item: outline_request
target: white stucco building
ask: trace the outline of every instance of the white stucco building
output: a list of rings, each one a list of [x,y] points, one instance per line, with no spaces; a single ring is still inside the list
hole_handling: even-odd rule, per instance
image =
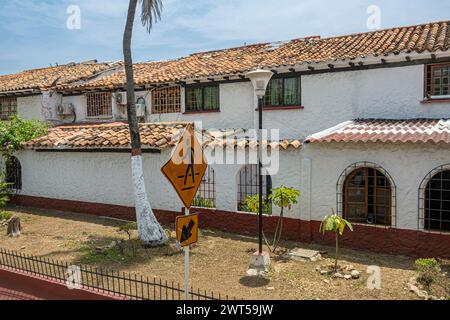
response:
[[[228,160],[240,152],[253,152],[255,145],[244,141],[249,129],[255,128],[257,119],[256,98],[251,84],[245,77],[246,72],[258,67],[274,71],[274,76],[266,95],[264,110],[264,128],[279,130],[278,139],[269,138],[271,149],[279,153],[279,169],[266,182],[266,192],[283,185],[300,189],[300,203],[287,212],[285,238],[304,241],[327,241],[318,232],[319,221],[334,210],[355,224],[355,232],[345,235],[348,246],[384,252],[417,255],[450,256],[450,95],[450,59],[448,21],[326,39],[315,38],[299,39],[275,45],[261,44],[196,54],[175,60],[139,64],[135,66],[137,102],[143,124],[144,168],[148,194],[160,220],[169,223],[183,207],[159,169],[169,158],[178,133],[190,122],[209,132],[227,132],[227,144],[207,140],[205,148],[224,149]],[[17,201],[22,204],[129,218],[133,217],[133,202],[124,99],[124,73],[120,63],[113,64],[88,62],[26,72],[36,76],[0,77],[0,115],[6,118],[15,113],[24,118],[46,120],[58,125],[45,136],[30,142],[16,156],[22,174]],[[256,217],[243,212],[242,199],[257,192],[254,165],[234,162],[219,164],[210,160],[209,172],[196,199],[204,226],[252,234],[256,229]],[[276,217],[267,217],[265,225],[269,233],[273,228]],[[273,216],[279,212],[273,207]]]

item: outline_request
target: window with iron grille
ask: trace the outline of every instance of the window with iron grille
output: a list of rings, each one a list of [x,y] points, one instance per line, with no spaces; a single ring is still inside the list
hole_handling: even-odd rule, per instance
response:
[[[374,168],[364,167],[355,170],[349,174],[344,184],[344,209],[343,213],[344,218],[351,222],[390,226],[392,222],[391,205],[392,192],[390,183],[387,177],[381,172]]]
[[[104,117],[112,117],[112,98],[111,93],[86,93],[86,116],[95,118]]]
[[[174,86],[176,87],[171,87],[156,89],[152,91],[152,113],[154,114],[173,113],[177,113],[181,112],[181,90],[180,86]]]
[[[421,185],[419,192],[419,226],[421,229],[433,231],[450,231],[450,165],[447,165],[436,168],[427,175]]]
[[[393,179],[387,170],[377,164],[367,161],[361,161],[349,165],[341,174],[338,180],[336,187],[337,208],[338,214],[355,223],[362,223],[371,224],[388,227],[396,226],[396,187]]]
[[[17,115],[17,98],[9,97],[3,97],[5,98],[0,98],[0,120],[8,120],[12,117],[16,115]]]
[[[238,193],[237,202],[238,211],[251,212],[246,203],[246,199],[253,196],[257,195],[259,190],[258,183],[259,178],[258,171],[258,165],[255,164],[251,165],[246,165],[239,171],[238,182]],[[263,212],[266,214],[272,214],[272,206],[268,199],[272,189],[272,178],[268,175],[263,177],[263,198],[266,203],[263,208]]]
[[[19,161],[16,157],[12,157],[6,161],[6,172],[5,180],[6,182],[12,184],[8,187],[12,190],[18,191],[22,189],[22,178],[21,165]]]
[[[202,85],[200,86],[194,86],[186,87],[186,112],[217,111],[220,109],[219,85]]]
[[[433,65],[426,65],[425,71],[426,79],[425,78],[426,86],[426,91],[425,93],[426,97],[430,97],[449,96],[450,94],[450,64],[435,64]]]
[[[272,78],[267,88],[264,102],[264,106],[268,107],[287,106],[301,106],[301,77],[284,77],[282,78]]]
[[[196,196],[194,200],[192,205],[197,207],[210,208],[216,208],[215,189],[215,174],[214,169],[208,166]]]

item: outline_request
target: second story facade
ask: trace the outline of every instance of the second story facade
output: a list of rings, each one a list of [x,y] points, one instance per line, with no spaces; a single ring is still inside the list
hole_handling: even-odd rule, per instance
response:
[[[280,138],[301,139],[351,119],[385,119],[450,118],[450,55],[449,48],[450,30],[447,21],[325,39],[315,38],[298,39],[280,43],[262,44],[196,54],[175,60],[135,64],[136,103],[141,122],[178,122],[201,121],[204,128],[224,129],[255,128],[257,119],[256,100],[252,86],[245,75],[250,69],[261,68],[271,70],[274,74],[267,91],[264,103],[264,128],[280,129]],[[60,66],[61,71],[55,75],[52,83],[23,86],[5,86],[15,78],[20,85],[21,78],[30,79],[29,75],[0,76],[0,118],[5,119],[16,113],[21,117],[45,120],[55,123],[126,121],[126,101],[124,73],[122,63],[91,63]],[[42,69],[25,73],[46,72]]]

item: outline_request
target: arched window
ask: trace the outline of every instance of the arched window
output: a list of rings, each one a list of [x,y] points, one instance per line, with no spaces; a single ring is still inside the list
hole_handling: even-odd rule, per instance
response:
[[[391,226],[392,224],[392,187],[390,181],[384,173],[375,167],[360,167],[350,172],[345,179],[343,187],[343,217],[353,223],[365,223],[369,224]]]
[[[258,185],[258,165],[254,164],[249,165],[245,165],[239,172],[238,177],[238,193],[237,202],[238,211],[249,211],[246,205],[246,199],[253,196],[257,195],[259,190]],[[268,196],[270,195],[272,187],[272,181],[271,176],[267,175],[263,177],[263,197],[266,201],[268,203]],[[263,212],[267,214],[272,214],[272,206],[269,204],[264,207]]]
[[[11,184],[10,188],[13,190],[18,191],[22,189],[22,180],[21,165],[19,161],[16,157],[11,157],[10,159],[6,161],[6,175],[5,180],[6,182]]]
[[[215,189],[215,174],[214,169],[208,166],[196,196],[194,200],[192,205],[197,207],[208,208],[216,208]]]
[[[420,202],[423,206],[420,211],[419,219],[423,220],[421,226],[424,230],[441,231],[450,231],[450,165],[439,167],[430,172],[424,180],[421,185],[419,198]]]

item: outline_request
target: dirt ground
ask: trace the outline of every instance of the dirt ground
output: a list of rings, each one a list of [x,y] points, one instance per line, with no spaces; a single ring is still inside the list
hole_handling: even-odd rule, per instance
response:
[[[257,239],[238,235],[202,229],[199,243],[191,249],[191,283],[193,287],[239,298],[252,299],[418,299],[407,288],[407,283],[410,278],[417,275],[412,258],[376,254],[342,248],[340,265],[351,264],[361,272],[361,278],[357,280],[334,279],[321,275],[315,270],[318,265],[327,263],[333,254],[335,248],[318,245],[288,242],[282,243],[282,249],[286,250],[297,247],[317,250],[330,253],[330,258],[325,254],[325,260],[316,262],[288,261],[277,256],[272,256],[271,270],[266,278],[255,281],[255,278],[246,276],[250,253],[257,250]],[[0,247],[29,254],[67,261],[73,263],[80,263],[143,275],[183,283],[184,254],[176,248],[173,238],[168,246],[150,249],[141,248],[137,241],[125,241],[122,250],[116,249],[98,250],[106,247],[114,241],[127,240],[129,236],[118,232],[118,226],[127,223],[120,220],[77,214],[26,208],[13,208],[13,212],[21,218],[23,229],[22,235],[18,238],[7,238],[5,227],[0,228]],[[369,290],[366,285],[368,275],[366,274],[367,266],[375,265],[381,268],[381,290]]]

